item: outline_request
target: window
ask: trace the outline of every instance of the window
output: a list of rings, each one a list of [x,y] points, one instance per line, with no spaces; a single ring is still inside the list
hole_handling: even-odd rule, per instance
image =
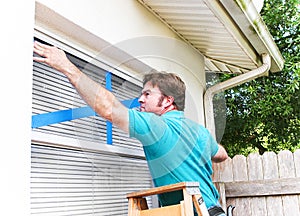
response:
[[[65,137],[69,137],[81,140],[96,142],[100,144],[107,144],[107,134],[112,132],[113,145],[128,148],[137,149],[141,150],[141,145],[136,139],[131,139],[118,128],[113,127],[112,131],[107,131],[107,123],[104,119],[97,115],[93,115],[85,118],[74,119],[75,111],[74,109],[87,107],[87,104],[83,101],[64,75],[42,63],[34,62],[33,69],[33,108],[32,106],[33,115],[38,122],[45,121],[45,125],[43,126],[34,128],[33,131],[57,135]],[[111,85],[112,91],[120,101],[129,100],[137,98],[141,90],[141,87],[122,78],[112,74],[111,79]],[[104,87],[106,84],[106,76],[109,72],[102,69],[93,64],[88,62],[68,53],[68,57],[75,65],[96,82],[101,83]],[[58,121],[58,123],[47,125],[47,123],[50,119],[54,119]],[[41,120],[41,117],[36,114],[48,114],[46,120]],[[72,119],[71,121],[62,121],[65,119]]]
[[[36,126],[32,128],[33,133],[31,151],[31,211],[32,215],[62,216],[67,215],[127,215],[128,204],[126,197],[127,193],[153,187],[147,164],[143,155],[127,153],[134,151],[142,151],[142,146],[137,140],[128,138],[128,135],[116,128],[112,128],[113,145],[107,145],[107,122],[99,116],[95,115],[89,111],[87,117],[77,119],[73,118],[74,110],[87,107],[86,103],[82,100],[64,75],[44,64],[33,62],[33,86],[32,109],[33,120],[44,126]],[[110,82],[114,94],[122,101],[137,97],[141,90],[140,86],[118,76],[112,74]],[[70,60],[85,73],[95,81],[105,85],[107,80],[106,76],[109,72],[72,54],[68,53]],[[109,151],[104,148],[97,148],[103,146],[108,147]],[[53,120],[58,123],[47,124]],[[46,118],[39,119],[40,116],[46,116]],[[72,143],[80,143],[79,147]],[[118,147],[118,151],[114,151],[114,147]],[[94,148],[89,148],[91,143]],[[133,151],[125,151],[129,148]],[[43,135],[41,140],[39,134]],[[151,200],[148,200],[151,207]],[[73,119],[70,121],[65,119]]]

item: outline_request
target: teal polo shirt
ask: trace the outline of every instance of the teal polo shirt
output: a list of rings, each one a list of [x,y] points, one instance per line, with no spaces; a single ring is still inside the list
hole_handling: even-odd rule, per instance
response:
[[[206,128],[189,119],[185,118],[182,111],[171,111],[159,116],[153,113],[141,112],[134,110],[129,110],[129,135],[139,140],[142,144],[150,172],[155,186],[162,186],[182,182],[192,181],[200,183],[200,190],[204,200],[208,208],[217,204],[219,196],[218,192],[212,182],[211,176],[213,171],[212,166],[211,157],[217,153],[218,149],[218,144],[210,134]],[[182,200],[182,192],[171,192],[159,196],[159,200],[162,206],[177,204]]]

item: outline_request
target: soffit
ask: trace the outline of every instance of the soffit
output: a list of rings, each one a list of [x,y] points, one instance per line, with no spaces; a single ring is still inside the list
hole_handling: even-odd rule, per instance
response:
[[[236,22],[220,2],[221,1],[209,0],[138,0],[170,28],[181,38],[205,56],[205,68],[207,72],[236,73],[245,73],[258,67],[261,65],[260,51],[253,47],[253,41],[250,41],[241,30]]]

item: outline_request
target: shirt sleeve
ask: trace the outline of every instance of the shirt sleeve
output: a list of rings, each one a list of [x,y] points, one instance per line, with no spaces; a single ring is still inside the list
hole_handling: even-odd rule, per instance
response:
[[[167,127],[166,124],[163,119],[159,116],[153,113],[144,112],[140,112],[136,110],[129,110],[129,133],[130,137],[132,137],[136,138],[141,141],[144,146],[147,145],[151,145],[157,141],[157,140],[161,140],[165,132]]]

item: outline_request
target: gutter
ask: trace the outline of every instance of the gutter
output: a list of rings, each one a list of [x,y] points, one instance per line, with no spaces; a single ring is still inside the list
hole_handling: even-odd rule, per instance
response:
[[[220,0],[219,3],[225,8],[232,18],[237,25],[254,48],[256,52],[260,54],[263,53],[268,53],[271,59],[271,63],[270,72],[277,72],[281,71],[284,65],[284,60],[277,46],[274,41],[272,36],[269,31],[262,18],[258,12],[252,0],[238,0],[232,1],[224,0]]]
[[[263,64],[259,67],[251,71],[246,73],[217,84],[207,89],[204,95],[204,105],[205,117],[206,127],[210,132],[214,138],[216,138],[215,127],[214,115],[213,104],[213,99],[214,95],[218,93],[234,87],[244,83],[255,79],[262,76],[267,76],[271,66],[271,59],[269,55],[270,54],[262,54],[262,60]]]

